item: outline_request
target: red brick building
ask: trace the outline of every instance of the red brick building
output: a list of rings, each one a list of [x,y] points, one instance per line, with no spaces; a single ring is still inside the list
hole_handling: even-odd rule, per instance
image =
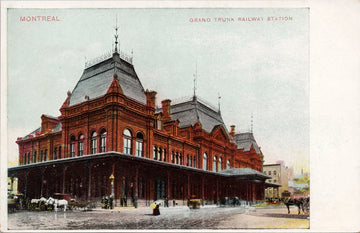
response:
[[[18,190],[33,198],[43,196],[48,197],[56,193],[69,193],[78,199],[99,200],[104,195],[112,194],[119,203],[123,199],[127,199],[127,203],[144,205],[149,204],[154,200],[167,198],[181,204],[189,198],[201,198],[206,203],[213,203],[228,197],[237,197],[249,201],[264,199],[264,182],[267,176],[262,173],[263,155],[251,133],[235,134],[235,126],[232,126],[230,132],[226,129],[221,113],[194,96],[189,100],[174,104],[169,100],[163,100],[161,109],[155,107],[156,92],[144,89],[129,58],[115,50],[111,57],[86,68],[74,89],[67,97],[60,109],[61,115],[57,117],[41,115],[41,127],[16,141],[19,147],[19,166],[7,169],[10,177],[18,177]]]

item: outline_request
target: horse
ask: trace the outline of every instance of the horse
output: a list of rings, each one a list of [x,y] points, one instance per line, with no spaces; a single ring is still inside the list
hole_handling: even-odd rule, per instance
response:
[[[290,214],[290,211],[289,206],[292,205],[296,205],[298,208],[298,214],[300,214],[300,210],[303,210],[304,213],[303,206],[304,199],[302,198],[298,199],[290,197],[285,197],[287,198],[282,198],[281,200],[286,206],[288,210],[288,214]]]
[[[46,202],[49,205],[53,205],[54,207],[54,209],[56,212],[58,207],[65,209],[63,210],[66,211],[68,205],[68,201],[63,199],[60,200],[52,198],[51,196]]]

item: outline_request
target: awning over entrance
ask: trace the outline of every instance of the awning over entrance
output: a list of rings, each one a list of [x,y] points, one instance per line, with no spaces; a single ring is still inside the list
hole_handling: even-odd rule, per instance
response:
[[[272,178],[260,172],[250,168],[231,168],[233,169],[228,169],[220,171],[219,173],[225,176],[229,176],[234,177],[239,179],[250,180],[256,180],[263,181],[267,179],[268,179]]]
[[[270,188],[268,187],[277,188],[283,186],[279,184],[269,183],[265,183],[264,186],[265,184],[265,188]]]

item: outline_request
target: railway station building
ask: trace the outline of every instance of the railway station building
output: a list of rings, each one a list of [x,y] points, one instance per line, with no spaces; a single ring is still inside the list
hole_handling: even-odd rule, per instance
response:
[[[148,205],[155,200],[165,199],[180,205],[185,204],[188,199],[201,199],[204,204],[218,203],[226,197],[238,197],[242,200],[251,202],[264,199],[265,179],[270,178],[262,172],[264,157],[252,133],[235,133],[235,126],[227,129],[219,110],[212,107],[200,99],[196,95],[182,102],[174,103],[168,99],[162,100],[159,108],[155,106],[156,92],[144,89],[130,59],[115,48],[113,53],[107,58],[85,68],[81,77],[72,92],[68,92],[67,97],[60,108],[60,116],[41,115],[41,126],[27,135],[17,139],[19,150],[19,166],[8,168],[8,176],[18,178],[18,191],[31,198],[49,197],[56,193],[67,193],[79,200],[100,201],[102,196],[111,195],[115,198],[117,205]]]

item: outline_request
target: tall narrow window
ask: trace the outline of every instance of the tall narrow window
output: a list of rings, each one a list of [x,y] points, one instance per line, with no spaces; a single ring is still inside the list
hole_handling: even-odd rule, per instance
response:
[[[221,171],[222,169],[222,158],[219,158],[218,163],[218,171]]]
[[[61,146],[59,146],[58,154],[58,158],[61,159],[62,157],[61,150]]]
[[[71,140],[70,145],[70,157],[75,157],[75,136],[71,136],[70,142]]]
[[[160,146],[158,149],[158,160],[161,161],[162,161],[162,150]]]
[[[123,133],[124,146],[124,150],[123,150],[125,154],[131,154],[131,136],[132,138],[131,132],[127,129],[125,129]]]
[[[178,164],[179,162],[179,155],[177,151],[176,154],[176,159],[175,163]]]
[[[183,165],[183,157],[181,153],[179,155],[179,164],[182,165]]]
[[[139,132],[138,134],[137,132],[136,139],[136,156],[143,157],[143,134]]]
[[[34,151],[33,154],[33,163],[36,163],[37,162],[36,155],[36,151]]]
[[[156,160],[157,158],[157,148],[155,145],[153,148],[153,159]]]
[[[192,166],[193,164],[193,158],[194,157],[190,156],[189,166],[193,167]]]
[[[30,153],[29,151],[27,155],[28,157],[28,163],[31,163],[31,158]]]
[[[207,170],[207,155],[208,154],[204,153],[203,158],[203,169],[206,170]]]
[[[213,161],[213,168],[212,169],[215,173],[217,171],[217,167],[216,169],[217,165],[217,158],[218,157],[214,156]]]
[[[193,167],[197,168],[196,167],[196,159],[194,155],[193,160],[193,165],[192,163]]]
[[[106,152],[106,143],[107,133],[105,129],[102,130],[100,136],[101,134],[100,143],[100,152]]]
[[[95,131],[94,131],[91,136],[91,154],[95,154],[97,151],[97,135]]]
[[[41,150],[40,153],[40,162],[43,162],[43,150]]]
[[[79,156],[82,156],[84,153],[84,139],[85,137],[81,134],[79,135],[78,148],[78,152]]]
[[[174,163],[175,161],[175,159],[174,156],[175,158],[174,151],[172,151],[171,158],[171,162]]]
[[[47,161],[48,160],[47,155],[47,149],[45,149],[44,154],[44,161]]]
[[[186,164],[188,167],[190,165],[189,160],[189,155],[187,155]]]
[[[53,160],[56,160],[57,158],[57,147],[55,147],[54,150],[53,156]]]
[[[163,160],[165,163],[166,159],[166,149],[163,149]]]
[[[226,169],[230,169],[231,168],[230,161],[231,160],[227,160],[226,167]]]

